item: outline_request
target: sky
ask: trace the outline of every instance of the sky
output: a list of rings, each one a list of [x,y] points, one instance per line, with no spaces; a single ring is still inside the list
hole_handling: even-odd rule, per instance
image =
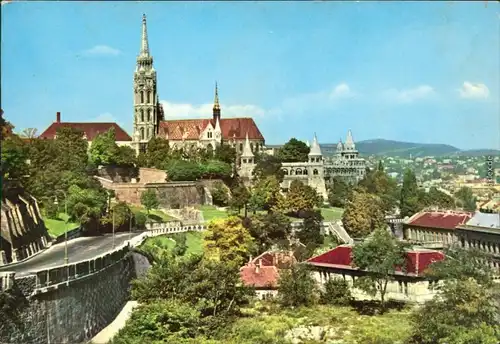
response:
[[[411,142],[450,144],[462,149],[500,148],[500,3],[491,1],[463,2],[137,2],[13,2],[1,5],[1,103],[5,118],[15,125],[17,131],[27,128],[36,128],[41,132],[53,122],[59,110],[64,122],[115,121],[131,134],[133,117],[133,75],[140,46],[142,13],[147,15],[149,45],[158,77],[158,91],[167,119],[211,118],[215,80],[218,84],[223,117],[253,117],[269,145],[283,143],[292,137],[310,141],[316,132],[320,143],[335,143],[351,129],[355,141],[378,138]]]

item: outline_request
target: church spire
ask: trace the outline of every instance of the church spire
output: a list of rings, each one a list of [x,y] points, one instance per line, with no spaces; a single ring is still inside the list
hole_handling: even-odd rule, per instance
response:
[[[216,122],[220,121],[221,113],[219,101],[218,88],[217,81],[215,84],[215,92],[213,110],[213,118],[214,122]]]
[[[149,57],[149,46],[148,42],[147,29],[146,16],[147,15],[143,14],[142,21],[142,31],[141,46],[140,55],[145,57]]]

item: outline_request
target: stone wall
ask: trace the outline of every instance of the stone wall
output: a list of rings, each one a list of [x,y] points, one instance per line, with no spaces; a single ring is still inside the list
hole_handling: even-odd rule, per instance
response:
[[[97,176],[110,180],[114,182],[130,182],[133,178],[137,178],[139,174],[139,170],[135,167],[127,167],[105,166],[99,166],[97,170]]]
[[[167,178],[167,174],[166,171],[152,168],[140,168],[139,171],[139,182],[146,184],[147,183],[161,183],[166,182]]]

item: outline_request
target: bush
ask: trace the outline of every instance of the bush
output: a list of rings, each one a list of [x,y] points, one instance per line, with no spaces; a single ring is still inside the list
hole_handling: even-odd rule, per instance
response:
[[[347,283],[344,279],[338,278],[332,278],[327,281],[324,285],[324,290],[321,292],[320,301],[323,304],[336,305],[347,305],[351,300],[351,293],[349,287]]]
[[[212,179],[220,178],[221,179],[230,178],[232,171],[231,165],[225,162],[214,160],[209,160],[203,168],[203,178]]]
[[[213,204],[217,206],[227,206],[229,201],[228,191],[226,186],[222,182],[218,181],[216,181],[213,186],[211,190]]]
[[[201,178],[204,172],[203,167],[199,164],[195,162],[188,161],[182,160],[174,160],[167,163],[166,170],[168,175],[168,179],[172,181],[195,181]]]
[[[147,220],[147,215],[141,212],[139,212],[135,214],[135,224],[138,230],[144,228]]]
[[[44,208],[45,216],[50,219],[57,219],[58,217],[58,206],[52,202],[48,201],[44,204]]]

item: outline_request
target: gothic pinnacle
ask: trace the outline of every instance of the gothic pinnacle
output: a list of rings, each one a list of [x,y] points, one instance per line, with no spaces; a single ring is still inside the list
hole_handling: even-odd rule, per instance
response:
[[[218,92],[218,86],[216,81],[215,86],[215,90],[214,105],[214,109],[215,109],[219,110],[220,108]]]
[[[142,29],[141,48],[140,55],[143,56],[149,56],[149,46],[148,42],[147,29],[146,16],[147,15],[143,14],[142,21]]]

